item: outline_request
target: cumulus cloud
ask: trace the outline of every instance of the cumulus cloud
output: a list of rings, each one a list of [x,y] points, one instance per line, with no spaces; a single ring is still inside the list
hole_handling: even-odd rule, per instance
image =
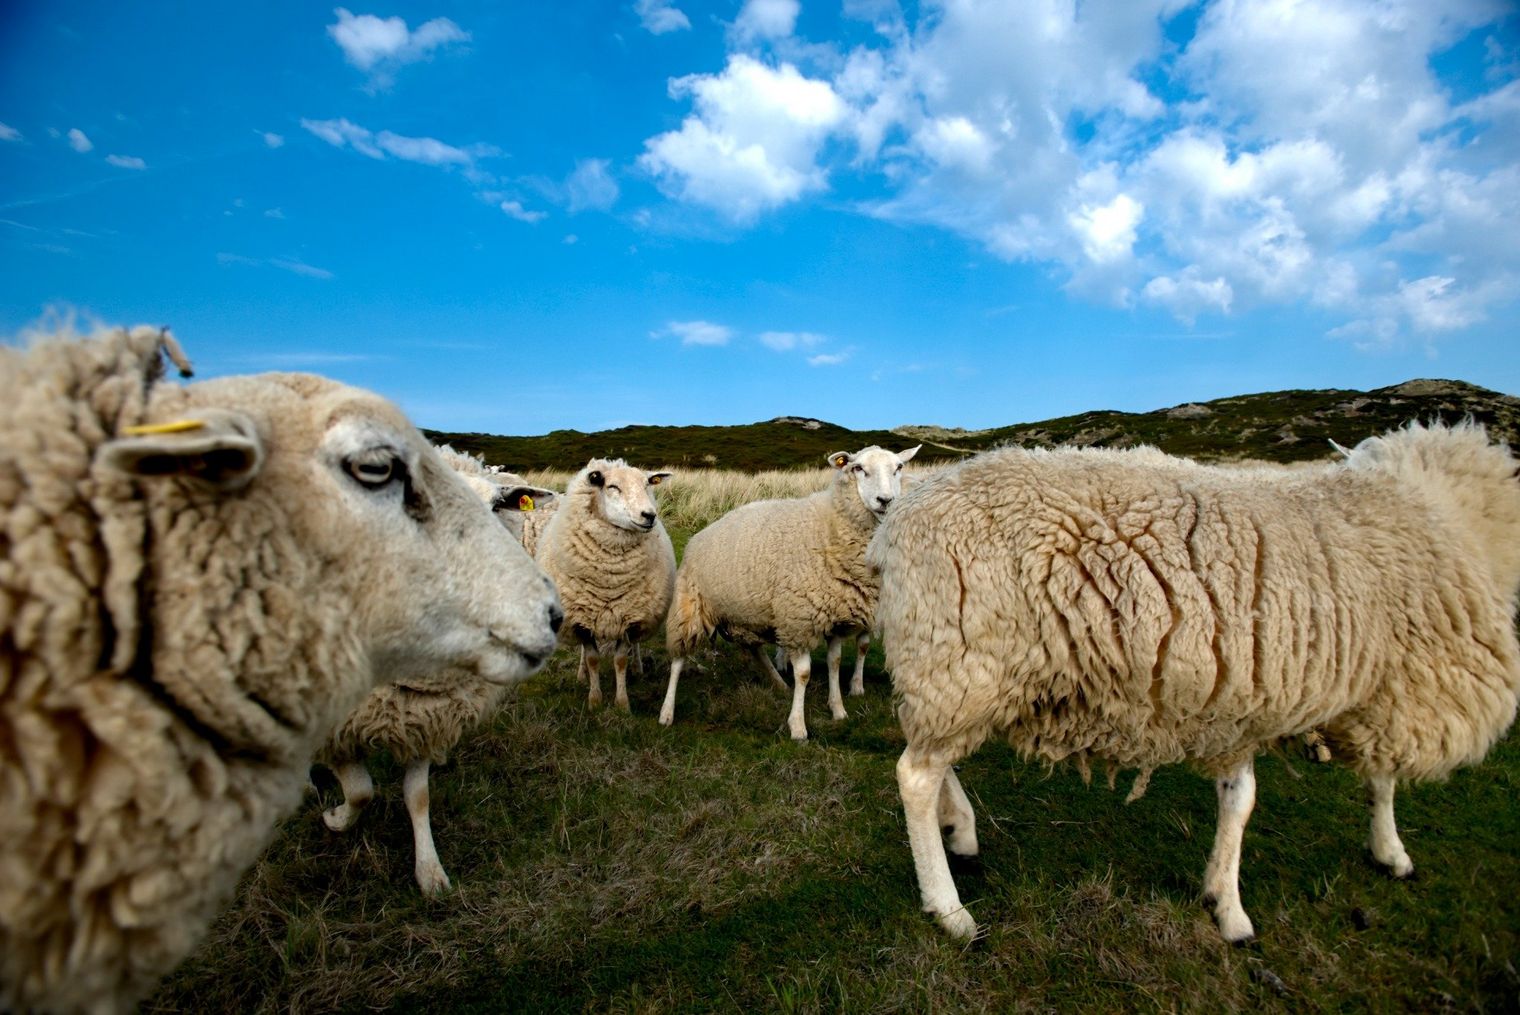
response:
[[[815,333],[805,332],[786,332],[768,331],[760,334],[757,339],[768,348],[781,352],[814,347],[822,343],[826,340],[824,336]]]
[[[882,218],[951,230],[1003,259],[1032,261],[1066,274],[1073,297],[1162,307],[1185,322],[1272,305],[1310,305],[1345,315],[1336,336],[1380,342],[1458,332],[1515,300],[1520,250],[1520,57],[1502,5],[1486,0],[1326,0],[1312,4],[1270,0],[1093,0],[1083,4],[930,2],[912,10],[886,0],[847,0],[846,15],[870,22],[877,35],[846,50],[799,39],[794,0],[747,0],[730,29],[727,64],[721,72],[672,79],[670,97],[692,104],[681,128],[649,138],[639,164],[672,200],[703,206],[739,225],[850,180],[850,207]],[[1483,32],[1477,75],[1446,82],[1435,58],[1476,31]]]
[[[404,19],[397,17],[382,18],[371,14],[356,15],[344,8],[336,8],[337,22],[327,27],[327,33],[341,49],[348,64],[370,75],[372,87],[388,87],[395,72],[402,66],[430,58],[434,51],[450,44],[468,42],[471,36],[448,18],[435,18],[420,25],[414,30],[409,29]]]
[[[721,75],[690,75],[670,82],[672,97],[691,97],[696,111],[684,121],[681,128],[647,140],[638,164],[653,175],[667,194],[714,209],[735,222],[752,222],[760,213],[825,187],[825,172],[816,162],[822,142],[846,117],[846,106],[826,81],[806,78],[790,63],[773,68],[747,55],[734,55]]]
[[[651,337],[658,338],[673,336],[679,338],[683,346],[726,346],[734,335],[733,328],[701,320],[694,321],[670,321],[663,329],[651,333]]]
[[[0,141],[17,141],[22,139],[21,132],[10,126],[4,123],[0,123]]]
[[[747,44],[762,40],[773,40],[785,38],[793,33],[800,8],[799,0],[746,0],[732,27],[732,36],[741,44]]]
[[[690,23],[686,15],[667,0],[638,0],[634,5],[634,10],[646,30],[656,35],[691,28]]]
[[[147,168],[145,161],[140,157],[111,154],[106,156],[106,162],[116,167],[137,170],[143,170]]]
[[[608,211],[616,202],[621,191],[609,170],[609,163],[602,159],[588,159],[578,162],[575,169],[565,182],[569,211],[573,213],[585,210]]]
[[[78,153],[88,153],[93,149],[94,145],[81,129],[71,128],[67,133],[66,137],[71,148]]]
[[[497,207],[511,218],[530,224],[538,222],[547,217],[546,213],[541,211],[531,211],[527,209],[517,200],[502,200]]]

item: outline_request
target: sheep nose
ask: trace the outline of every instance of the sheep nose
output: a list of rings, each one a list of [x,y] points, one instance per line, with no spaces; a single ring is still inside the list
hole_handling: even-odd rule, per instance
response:
[[[548,608],[549,616],[549,625],[553,633],[557,634],[562,626],[564,615],[562,608],[557,604],[551,603]]]
[[[641,513],[641,516],[645,524],[652,524],[657,514],[653,511],[647,510]]]
[[[880,507],[884,509],[889,506],[893,499],[891,496],[886,496],[878,495],[876,498]]]

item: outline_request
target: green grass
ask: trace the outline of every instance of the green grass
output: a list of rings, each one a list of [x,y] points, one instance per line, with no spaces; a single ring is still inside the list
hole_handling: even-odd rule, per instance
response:
[[[438,900],[424,900],[413,883],[411,842],[395,764],[374,766],[381,795],[347,836],[326,832],[318,810],[336,797],[330,781],[286,824],[202,949],[143,1007],[145,1011],[990,1011],[1516,1011],[1520,1000],[1520,746],[1511,737],[1482,765],[1399,793],[1399,825],[1419,873],[1410,883],[1390,880],[1365,858],[1366,813],[1357,781],[1341,769],[1270,755],[1258,764],[1258,802],[1243,851],[1242,897],[1261,937],[1243,950],[1223,945],[1197,895],[1215,820],[1212,784],[1182,767],[1158,771],[1146,796],[1128,807],[1097,775],[1089,788],[1069,766],[1048,772],[993,744],[965,761],[961,777],[977,808],[983,863],[956,880],[987,936],[969,948],[948,940],[920,910],[892,769],[902,744],[877,648],[871,653],[866,698],[847,700],[850,719],[829,720],[820,678],[810,690],[808,744],[786,739],[787,698],[760,682],[747,659],[726,646],[685,673],[675,727],[656,725],[667,660],[650,643],[645,677],[632,679],[633,714],[587,710],[566,652],[433,775],[433,815],[440,853],[456,889]]]

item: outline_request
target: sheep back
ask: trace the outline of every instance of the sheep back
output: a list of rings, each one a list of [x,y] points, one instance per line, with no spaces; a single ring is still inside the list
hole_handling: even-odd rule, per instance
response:
[[[775,642],[789,651],[809,651],[820,639],[838,630],[870,627],[880,583],[863,556],[876,523],[856,494],[853,482],[841,474],[827,489],[803,498],[754,501],[730,511],[693,536],[687,545],[677,579],[678,589],[666,635],[672,656],[686,655],[716,631],[738,642]]]
[[[1216,772],[1276,738],[1323,726],[1360,768],[1431,777],[1481,757],[1513,719],[1520,672],[1512,623],[1513,591],[1499,589],[1453,520],[1388,475],[1336,466],[1294,471],[1215,469],[1149,452],[1007,450],[979,456],[919,484],[887,517],[868,555],[883,571],[878,618],[908,740],[964,754],[992,733],[1003,733],[1022,752],[1052,760],[1091,755],[1142,768],[1189,758]]]

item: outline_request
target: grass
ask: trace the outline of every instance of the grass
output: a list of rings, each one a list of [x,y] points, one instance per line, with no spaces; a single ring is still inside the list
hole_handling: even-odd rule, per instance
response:
[[[969,948],[950,941],[921,913],[892,770],[902,746],[878,652],[871,650],[866,697],[847,699],[850,718],[832,722],[819,686],[809,694],[809,743],[786,739],[786,698],[760,682],[747,659],[723,645],[684,678],[675,727],[657,726],[666,657],[650,642],[645,677],[632,679],[633,714],[586,710],[570,653],[562,654],[433,776],[433,815],[440,853],[456,889],[436,901],[421,897],[412,879],[412,847],[395,764],[375,767],[381,794],[357,828],[342,837],[325,831],[318,812],[337,796],[330,779],[284,827],[199,952],[163,984],[144,1012],[419,1011],[1268,1011],[1516,1011],[1520,1003],[1520,749],[1512,736],[1482,765],[1399,793],[1399,825],[1419,871],[1413,882],[1393,882],[1366,859],[1363,795],[1349,772],[1270,755],[1258,765],[1258,805],[1243,849],[1243,899],[1261,938],[1243,950],[1223,945],[1197,895],[1215,818],[1212,785],[1184,768],[1163,769],[1135,805],[1066,766],[1047,772],[995,744],[966,760],[961,777],[977,808],[984,859],[956,880],[987,936]]]

